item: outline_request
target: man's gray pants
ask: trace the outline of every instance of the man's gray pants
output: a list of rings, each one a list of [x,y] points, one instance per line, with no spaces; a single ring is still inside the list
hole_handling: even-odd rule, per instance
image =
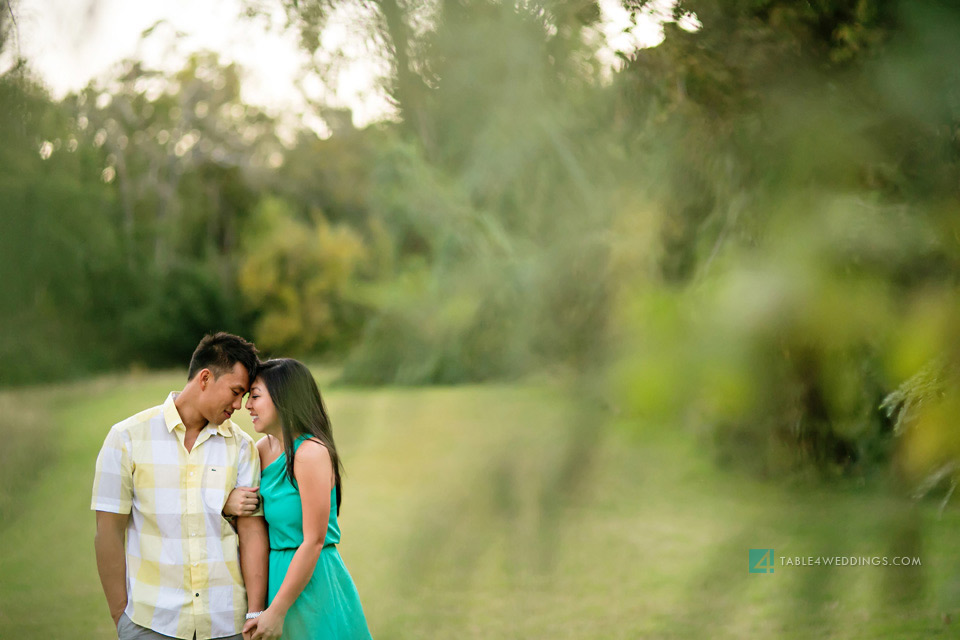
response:
[[[170,636],[163,635],[152,630],[135,624],[124,612],[121,617],[117,626],[118,640],[171,640]],[[242,635],[238,634],[233,636],[227,636],[221,640],[242,640]]]

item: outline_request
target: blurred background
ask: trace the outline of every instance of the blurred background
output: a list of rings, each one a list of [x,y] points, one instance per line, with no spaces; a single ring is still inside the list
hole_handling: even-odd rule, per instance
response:
[[[109,427],[183,385],[188,357],[204,332],[224,329],[254,339],[263,354],[310,361],[326,397],[345,464],[342,550],[377,638],[529,638],[960,637],[960,512],[952,495],[960,475],[960,298],[960,8],[945,0],[521,0],[243,0],[143,6],[106,0],[2,0],[0,17],[0,627],[9,638],[113,637],[95,569],[89,496],[95,456]],[[749,549],[774,549],[775,557],[920,557],[920,566],[777,566],[772,575],[749,572]]]

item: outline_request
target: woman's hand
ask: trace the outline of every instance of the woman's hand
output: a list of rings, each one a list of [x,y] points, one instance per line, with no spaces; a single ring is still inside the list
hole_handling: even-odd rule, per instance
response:
[[[231,491],[223,508],[223,514],[226,516],[250,516],[257,510],[259,503],[258,487],[238,487]]]
[[[260,616],[252,620],[248,621],[244,628],[244,638],[250,637],[253,640],[275,640],[282,635],[284,620],[285,616],[269,607]]]

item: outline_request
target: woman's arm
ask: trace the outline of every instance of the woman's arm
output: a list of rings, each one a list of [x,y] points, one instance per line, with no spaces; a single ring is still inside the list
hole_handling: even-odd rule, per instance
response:
[[[324,544],[331,506],[330,499],[333,482],[333,468],[327,448],[315,441],[307,440],[299,446],[294,459],[294,473],[299,489],[302,506],[304,540],[295,553],[280,588],[269,607],[256,621],[256,630],[252,633],[255,639],[277,638],[282,634],[283,619],[290,607],[311,579]]]
[[[266,524],[263,516],[248,516],[238,518],[237,527],[239,546],[239,560],[243,580],[247,594],[248,612],[262,612],[265,606],[267,592],[269,560],[269,540]]]

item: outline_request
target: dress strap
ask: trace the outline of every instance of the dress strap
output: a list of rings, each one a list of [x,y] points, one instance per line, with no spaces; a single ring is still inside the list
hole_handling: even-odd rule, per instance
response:
[[[303,442],[312,437],[312,434],[305,433],[295,438],[293,445],[294,447],[295,452]]]

